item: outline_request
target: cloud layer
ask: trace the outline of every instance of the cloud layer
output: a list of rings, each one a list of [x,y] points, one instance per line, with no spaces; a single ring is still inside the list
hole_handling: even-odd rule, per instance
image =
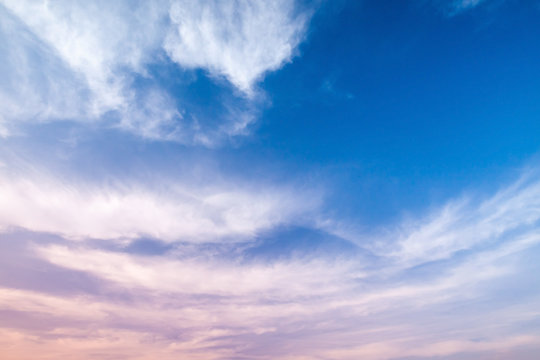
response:
[[[156,354],[164,358],[186,357],[205,359],[253,358],[268,359],[386,359],[440,357],[477,358],[488,357],[532,359],[538,343],[537,307],[540,296],[535,286],[540,235],[537,228],[538,179],[535,172],[527,172],[516,182],[477,203],[459,198],[422,219],[400,223],[383,238],[365,235],[348,246],[335,248],[330,234],[317,240],[321,252],[313,253],[318,223],[304,219],[323,216],[319,207],[297,194],[270,192],[263,186],[256,193],[233,191],[206,192],[189,188],[190,197],[182,197],[182,188],[168,187],[165,194],[149,187],[132,191],[108,187],[73,187],[49,180],[38,186],[20,176],[3,177],[0,207],[5,228],[1,236],[4,273],[15,274],[0,278],[0,308],[7,325],[1,328],[9,359],[27,359],[37,348],[51,358],[76,353],[84,360],[93,356],[145,359]],[[289,246],[278,245],[274,251],[268,251],[274,244],[282,244],[284,233],[276,229],[306,226],[308,243],[301,242],[297,231],[286,237]],[[153,237],[135,248],[143,234]],[[503,289],[520,297],[498,295]],[[43,278],[37,289],[31,278]]]
[[[0,4],[2,23],[0,30],[0,45],[5,55],[1,72],[0,90],[3,98],[0,119],[4,136],[16,130],[15,123],[40,121],[69,120],[96,122],[130,131],[147,138],[175,140],[190,143],[202,138],[206,146],[214,140],[199,134],[192,118],[198,114],[185,114],[181,99],[175,98],[161,80],[153,77],[149,67],[173,62],[181,69],[204,69],[214,78],[224,77],[243,94],[254,98],[254,85],[267,72],[277,69],[290,60],[305,31],[307,15],[298,12],[292,0],[285,0],[270,4],[264,1],[202,2],[160,0],[149,3],[142,1],[95,1],[90,3],[81,1],[21,1],[3,0]],[[225,114],[222,121],[232,121],[231,125],[220,128],[227,135],[238,135],[246,125],[246,108],[240,108],[238,119],[231,119]]]

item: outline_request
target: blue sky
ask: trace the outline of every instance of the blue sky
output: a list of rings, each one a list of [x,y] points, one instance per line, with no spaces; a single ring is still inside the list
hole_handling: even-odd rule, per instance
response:
[[[535,359],[540,341],[540,295],[537,277],[540,252],[539,107],[539,3],[508,0],[314,1],[276,0],[198,1],[178,0],[134,1],[0,0],[0,344],[9,360],[54,358],[102,359]]]

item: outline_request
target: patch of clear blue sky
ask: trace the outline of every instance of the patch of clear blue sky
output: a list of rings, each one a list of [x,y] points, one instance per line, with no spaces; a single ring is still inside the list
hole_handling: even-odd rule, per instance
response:
[[[301,48],[301,56],[280,71],[269,75],[263,85],[272,98],[272,106],[265,112],[257,141],[250,145],[249,150],[266,152],[301,167],[323,166],[336,174],[341,187],[334,199],[337,205],[372,222],[384,221],[406,209],[413,209],[478,186],[488,187],[495,176],[521,164],[537,152],[540,141],[540,48],[537,41],[540,37],[539,8],[532,2],[490,2],[454,16],[446,16],[433,2],[370,0],[325,5],[313,20],[308,40]]]

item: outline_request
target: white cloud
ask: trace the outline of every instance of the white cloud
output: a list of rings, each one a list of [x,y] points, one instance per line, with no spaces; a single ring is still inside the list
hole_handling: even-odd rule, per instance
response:
[[[183,66],[209,69],[213,74],[223,75],[242,91],[250,94],[254,82],[260,79],[265,72],[278,69],[293,56],[294,50],[302,39],[307,21],[306,13],[297,14],[292,0],[267,1],[261,0],[235,0],[226,2],[213,0],[203,2],[189,0],[173,2],[170,12],[172,26],[167,36],[165,48],[172,58]]]
[[[25,24],[31,32],[55,53],[69,68],[85,79],[95,98],[91,110],[92,114],[100,115],[105,111],[125,106],[127,94],[125,87],[130,80],[118,74],[123,67],[141,72],[145,64],[159,47],[159,29],[155,29],[155,25],[163,15],[152,5],[145,6],[141,4],[131,8],[127,2],[94,1],[90,2],[57,0],[53,1],[19,1],[3,0],[3,4]]]
[[[352,281],[362,278],[362,273],[354,268],[354,263],[350,261],[329,262],[325,260],[290,260],[264,264],[251,263],[241,264],[231,260],[185,259],[180,260],[164,257],[154,258],[86,249],[72,249],[62,246],[51,246],[37,249],[40,255],[52,263],[63,267],[90,273],[105,279],[119,283],[130,288],[143,288],[156,292],[199,295],[225,296],[243,298],[255,302],[259,299],[290,302],[296,299],[334,295],[350,290]]]
[[[461,198],[450,203],[420,220],[408,221],[401,225],[397,231],[391,231],[386,235],[384,240],[367,246],[379,254],[397,259],[402,266],[413,266],[423,263],[451,258],[454,254],[460,251],[474,249],[479,246],[484,246],[503,241],[507,236],[516,236],[517,232],[528,231],[531,227],[535,227],[540,219],[540,182],[536,181],[537,174],[533,172],[523,175],[519,180],[490,197],[484,200]]]
[[[167,12],[159,9],[159,3],[142,2],[134,7],[123,1],[107,1],[77,2],[60,0],[52,1],[19,1],[3,0],[4,9],[0,8],[0,15],[10,21],[3,26],[0,38],[9,44],[5,50],[6,62],[2,72],[4,77],[2,90],[9,102],[2,113],[4,123],[18,121],[52,121],[56,120],[99,121],[108,113],[112,112],[121,119],[119,126],[148,138],[160,138],[170,136],[170,128],[180,119],[174,102],[165,100],[156,105],[155,97],[166,99],[169,95],[158,88],[148,93],[142,93],[133,86],[133,75],[145,76],[145,64],[152,61],[160,47],[163,30],[161,23]]]
[[[37,173],[28,178],[6,173],[0,174],[0,227],[20,227],[36,231],[56,233],[71,238],[131,239],[143,236],[148,236],[166,241],[203,241],[242,240],[262,230],[296,221],[318,207],[320,197],[296,192],[292,189],[255,187],[251,190],[241,189],[237,186],[216,184],[202,188],[173,182],[167,186],[162,183],[161,191],[142,185],[101,186],[67,183]]]
[[[176,98],[152,79],[147,65],[166,61],[167,53],[182,69],[203,68],[214,76],[223,76],[244,93],[253,95],[253,85],[267,72],[277,69],[290,59],[304,32],[307,18],[306,14],[296,14],[294,0],[281,0],[277,2],[251,1],[132,1],[0,0],[0,48],[3,54],[0,85],[1,102],[0,119],[0,135],[6,136],[17,121],[29,121],[75,120],[82,121],[108,121],[110,126],[117,126],[145,137],[211,145],[215,140],[210,137],[232,136],[244,133],[247,119],[252,113],[242,115],[211,135],[190,127],[182,117],[181,100]],[[150,90],[134,83],[140,77],[153,84]]]
[[[80,118],[85,112],[84,106],[88,93],[78,77],[70,72],[66,65],[55,56],[49,52],[49,48],[36,39],[22,24],[0,8],[0,51],[3,55],[0,59],[0,123],[4,128],[4,136],[8,135],[13,122],[18,122],[30,119],[34,121],[41,121],[52,118],[62,120]]]

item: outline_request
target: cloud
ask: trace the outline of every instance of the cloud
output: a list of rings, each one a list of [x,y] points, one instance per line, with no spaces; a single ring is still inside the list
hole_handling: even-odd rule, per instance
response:
[[[362,272],[354,270],[353,264],[347,261],[332,264],[324,260],[306,260],[279,261],[265,264],[228,262],[220,259],[187,259],[177,260],[165,257],[153,258],[85,249],[76,250],[58,246],[37,249],[43,258],[54,264],[71,269],[90,273],[131,288],[146,288],[153,291],[194,295],[204,295],[255,298],[278,301],[290,301],[295,298],[308,297],[316,297],[343,292],[348,287],[344,277],[357,280],[362,277]],[[282,289],[287,289],[285,294]]]
[[[540,237],[537,227],[537,178],[530,171],[517,181],[479,202],[455,200],[424,220],[404,222],[384,246],[371,246],[380,253],[375,256],[343,248],[342,252],[312,253],[309,241],[286,257],[248,256],[252,249],[271,239],[252,235],[261,229],[280,227],[284,222],[274,214],[291,214],[284,195],[268,208],[266,197],[259,198],[251,193],[188,191],[194,198],[189,202],[179,201],[183,187],[178,187],[161,198],[138,190],[133,192],[154,205],[134,206],[128,191],[111,188],[110,200],[99,201],[103,188],[64,187],[52,182],[41,184],[39,191],[17,180],[3,180],[3,186],[11,181],[15,184],[1,194],[15,194],[18,201],[8,204],[13,213],[18,213],[17,203],[26,204],[30,218],[54,224],[49,231],[65,234],[80,228],[78,243],[61,237],[16,230],[0,235],[0,242],[10,237],[20,245],[11,256],[26,259],[24,270],[21,263],[8,263],[12,275],[9,285],[0,277],[0,310],[11,325],[2,330],[10,341],[9,355],[21,358],[38,342],[51,357],[74,353],[100,353],[104,356],[143,359],[148,352],[167,358],[182,357],[209,359],[248,358],[279,359],[335,358],[346,359],[397,359],[403,357],[488,357],[496,353],[508,359],[538,349],[538,327],[532,320],[540,316],[536,305],[540,296],[536,282]],[[116,236],[130,228],[136,233],[152,226],[161,230],[163,218],[179,222],[189,236],[167,237],[168,232],[154,233],[157,239],[175,241],[172,247],[158,253],[132,252],[129,247],[84,238],[88,229]],[[35,291],[16,279],[47,268],[45,264],[58,270],[47,270],[51,277],[61,270],[64,277],[85,275],[91,291],[79,286],[76,291],[61,292],[53,279]],[[228,234],[240,234],[250,241],[212,245],[202,242],[187,244],[191,236],[213,241]],[[114,205],[123,211],[93,220],[87,207],[105,210]],[[57,218],[66,218],[63,225],[50,215],[62,210],[49,203],[54,199],[76,214],[61,212]],[[382,240],[375,237],[362,243],[367,247]],[[34,216],[38,203],[48,209]],[[181,217],[190,212],[193,216],[189,222],[182,222]],[[188,226],[202,223],[196,235]],[[128,209],[132,208],[146,209],[135,215]],[[109,216],[115,221],[105,228]],[[11,215],[4,209],[1,219]],[[29,266],[32,257],[37,265]],[[34,224],[33,230],[44,231]]]
[[[387,238],[369,246],[374,252],[393,257],[405,266],[414,266],[424,263],[446,259],[450,258],[460,251],[472,250],[503,242],[509,237],[515,237],[517,233],[527,231],[536,228],[540,219],[540,184],[537,180],[537,172],[529,171],[521,176],[519,180],[488,198],[482,200],[474,197],[463,197],[453,201],[422,219],[404,222],[397,231],[388,231]]]
[[[254,82],[260,79],[266,72],[280,68],[285,62],[290,60],[296,47],[302,39],[308,18],[305,13],[299,13],[291,0],[265,1],[257,0],[253,1],[237,0],[226,2],[212,0],[204,2],[193,1],[173,2],[170,12],[172,24],[165,42],[165,48],[173,60],[186,67],[204,68],[215,74],[224,76],[242,91],[251,93]]]
[[[146,76],[145,66],[153,61],[159,48],[163,30],[159,25],[166,13],[158,9],[159,3],[141,3],[134,7],[123,1],[114,2],[26,1],[15,1],[5,0],[0,11],[2,17],[10,21],[3,26],[0,38],[9,44],[4,52],[7,60],[3,70],[2,92],[8,94],[9,106],[1,115],[5,124],[10,125],[14,122],[47,122],[56,120],[86,122],[98,122],[103,125],[116,126],[149,138],[167,138],[174,134],[181,119],[175,103],[167,92],[156,87],[151,90],[135,88],[134,81],[137,76]]]
[[[0,49],[2,54],[0,70],[1,77],[0,84],[0,125],[4,127],[3,135],[7,136],[14,123],[22,122],[30,119],[37,122],[52,118],[59,120],[80,119],[85,111],[83,105],[89,95],[84,86],[76,75],[72,73],[66,65],[50,52],[48,47],[36,39],[31,32],[15,18],[0,7]]]
[[[324,259],[315,262],[292,260],[270,264],[252,263],[238,263],[237,259],[209,258],[174,259],[180,254],[161,256],[144,256],[98,250],[70,244],[32,247],[39,257],[70,270],[92,274],[110,282],[103,284],[104,288],[114,287],[125,295],[112,297],[105,292],[67,297],[24,290],[0,288],[0,308],[3,312],[3,319],[20,319],[4,331],[11,342],[10,351],[23,354],[26,345],[41,343],[42,351],[51,356],[76,352],[81,349],[110,356],[134,358],[153,350],[162,351],[165,358],[183,356],[222,359],[234,357],[285,359],[304,358],[393,359],[403,356],[429,357],[464,353],[512,352],[515,348],[536,346],[538,338],[534,331],[528,331],[521,326],[534,315],[535,298],[530,299],[527,306],[502,312],[488,302],[480,301],[481,311],[469,299],[484,299],[478,294],[463,296],[461,292],[495,280],[500,276],[479,275],[485,267],[498,263],[493,257],[482,265],[470,260],[470,267],[458,283],[445,275],[436,275],[429,284],[400,286],[397,280],[373,286],[374,278],[359,274],[354,261],[343,262]],[[447,310],[458,305],[462,313],[471,312],[470,319],[453,316]],[[47,328],[36,327],[39,323],[50,324]],[[443,285],[449,278],[453,286]],[[27,314],[26,324],[20,314]],[[451,296],[444,293],[451,288]]]
[[[124,88],[128,79],[115,73],[123,67],[140,72],[144,72],[144,65],[150,61],[155,52],[159,48],[160,32],[155,26],[164,15],[159,10],[159,5],[147,5],[140,3],[131,8],[128,2],[121,1],[112,3],[105,1],[90,2],[52,1],[16,1],[4,0],[3,4],[45,45],[74,72],[83,77],[95,97],[92,109],[97,115],[107,110],[124,106],[126,93]]]
[[[164,181],[158,189],[139,184],[128,184],[104,186],[76,183],[67,183],[40,173],[32,175],[15,175],[7,171],[0,175],[0,226],[4,228],[19,227],[35,231],[48,232],[76,239],[92,238],[109,239],[135,239],[139,237],[149,237],[166,241],[206,241],[213,242],[226,240],[238,241],[275,226],[291,223],[315,210],[319,206],[320,196],[316,194],[302,194],[286,188],[256,187],[249,190],[232,185],[209,184],[203,187],[190,186],[182,183],[169,182],[166,186]]]
[[[224,77],[245,94],[254,95],[253,86],[266,72],[278,69],[294,55],[294,50],[303,37],[308,16],[296,10],[293,0],[286,0],[270,3],[262,1],[235,1],[226,3],[217,1],[95,1],[91,2],[77,1],[1,0],[0,5],[0,45],[3,55],[0,86],[2,97],[0,115],[1,135],[6,136],[17,129],[16,124],[22,122],[47,122],[56,120],[98,123],[123,129],[151,139],[173,140],[189,143],[212,144],[215,140],[205,133],[207,129],[198,130],[189,118],[197,118],[197,114],[185,115],[181,100],[175,97],[160,79],[154,77],[150,69],[152,65],[174,62],[182,69],[202,69],[216,77]],[[246,112],[211,137],[233,136],[245,133],[246,119],[254,116],[248,105],[233,112]],[[228,114],[223,114],[224,122],[229,123]]]

